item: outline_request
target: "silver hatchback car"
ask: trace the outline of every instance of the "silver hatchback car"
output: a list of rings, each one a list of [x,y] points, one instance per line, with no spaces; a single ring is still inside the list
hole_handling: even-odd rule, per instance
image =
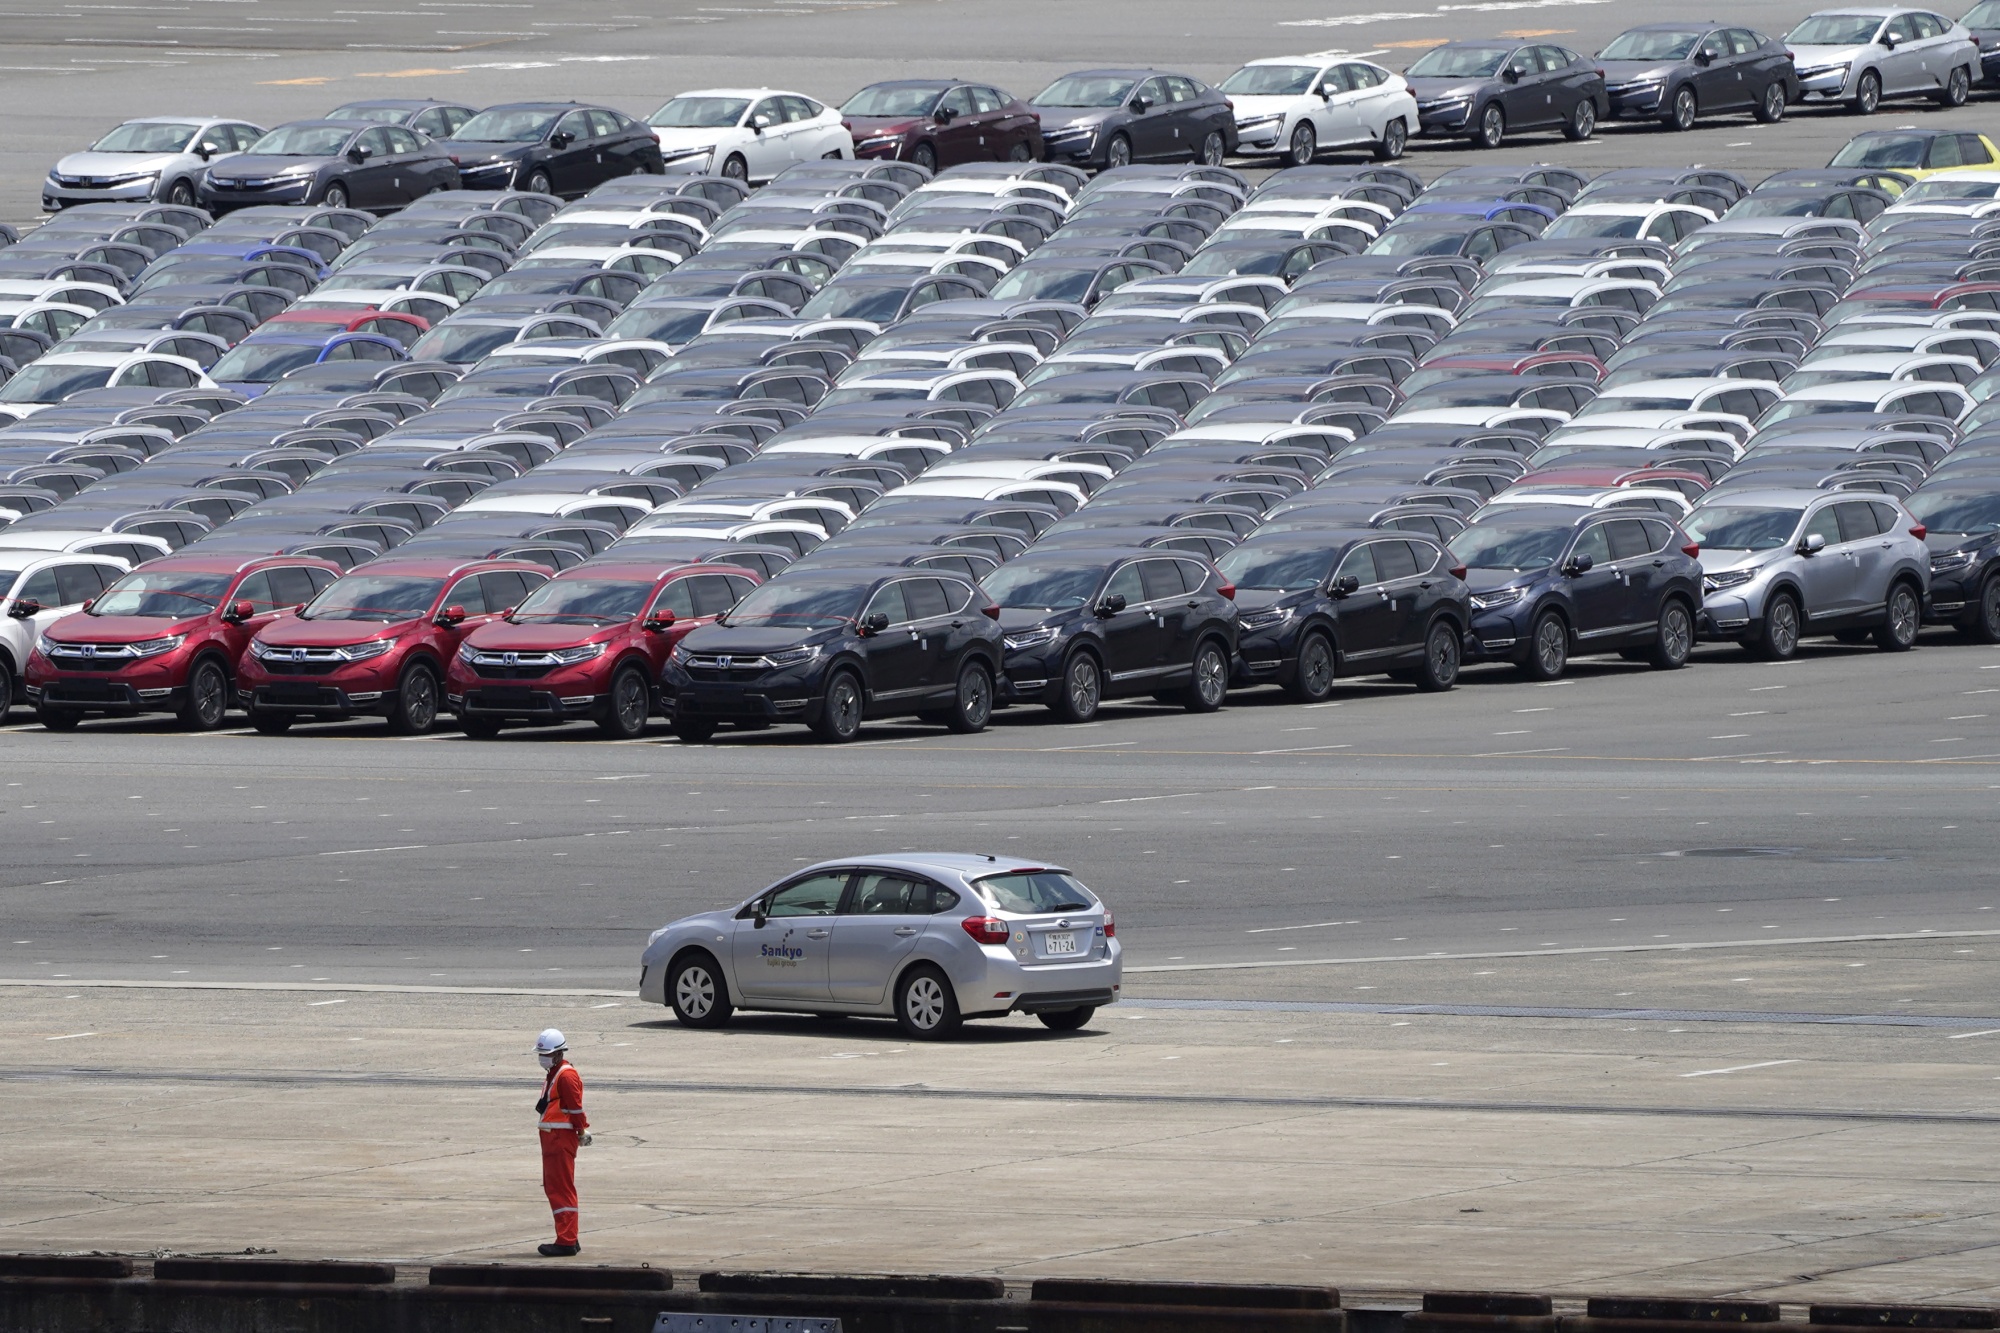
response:
[[[1922,526],[1902,505],[1884,495],[1769,488],[1718,493],[1695,507],[1681,525],[1700,546],[1704,600],[1696,625],[1702,638],[1739,641],[1766,659],[1792,657],[1802,637],[1829,634],[1849,643],[1873,638],[1884,651],[1903,651],[1914,645],[1928,591],[1929,559]]]
[[[911,1038],[950,1037],[964,1020],[1026,1012],[1058,1032],[1081,1028],[1099,1008],[1120,998],[1122,953],[1110,911],[1067,870],[1034,862],[962,852],[861,857],[817,864],[772,885],[735,908],[686,917],[653,933],[641,959],[640,999],[670,1006],[679,1022],[692,1027],[720,1027],[737,1008],[835,1015],[893,1016]]]

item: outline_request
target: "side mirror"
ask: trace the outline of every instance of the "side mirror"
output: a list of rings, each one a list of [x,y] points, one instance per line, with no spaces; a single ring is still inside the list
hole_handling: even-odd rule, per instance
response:
[[[16,619],[27,619],[40,612],[45,608],[36,600],[23,598],[15,601],[9,611],[10,617]]]
[[[1331,97],[1338,91],[1334,85],[1330,83],[1321,84],[1317,91],[1322,99],[1330,101]]]
[[[1144,97],[1134,97],[1129,104],[1131,112],[1137,114],[1143,114],[1152,108],[1153,104]]]
[[[650,632],[659,632],[671,627],[676,621],[676,614],[671,609],[660,609],[644,621],[643,628]]]
[[[466,613],[463,607],[454,605],[447,607],[439,613],[434,622],[439,627],[450,628],[462,623],[466,617]]]
[[[1340,576],[1333,581],[1330,591],[1337,598],[1344,598],[1358,591],[1360,586],[1360,581],[1357,576]]]
[[[1826,543],[1824,536],[1815,532],[1806,536],[1797,547],[1799,554],[1809,556],[1818,554],[1824,550]]]
[[[1697,51],[1694,57],[1695,63],[1702,66],[1707,66],[1713,63],[1714,58],[1707,50]]]
[[[368,148],[358,146],[349,150],[346,155],[347,159],[352,163],[359,164],[365,162],[370,155]]]
[[[574,141],[574,136],[567,131],[559,131],[551,136],[550,143],[553,148],[560,149],[565,148]]]
[[[939,107],[934,114],[934,120],[939,124],[948,124],[956,117],[956,113],[953,109],[946,107]]]
[[[1587,554],[1578,553],[1571,558],[1565,568],[1565,572],[1571,575],[1580,575],[1588,572],[1594,567],[1594,558]]]
[[[767,915],[762,910],[758,910],[753,917],[753,927],[760,930],[764,928],[768,919]]]
[[[770,117],[766,114],[759,114],[751,121],[751,128],[759,135],[773,123]]]
[[[1519,68],[1510,66],[1503,70],[1502,75],[1503,81],[1510,84],[1518,83],[1522,72]]]
[[[196,149],[196,154],[205,162],[210,160],[219,149],[217,145],[203,141]]]
[[[1893,34],[1885,32],[1879,40],[1880,44],[1886,48],[1891,50],[1895,49],[1898,40]]]
[[[1095,610],[1100,617],[1107,617],[1121,613],[1127,606],[1127,599],[1122,594],[1110,594],[1102,599]]]
[[[92,612],[95,603],[95,599],[89,599],[82,603],[80,609],[83,613],[88,614]]]
[[[875,612],[866,616],[859,627],[861,632],[865,636],[871,636],[879,633],[887,629],[890,623],[889,616],[884,612]]]
[[[241,625],[255,614],[255,608],[249,600],[238,600],[231,605],[223,618],[226,623]]]

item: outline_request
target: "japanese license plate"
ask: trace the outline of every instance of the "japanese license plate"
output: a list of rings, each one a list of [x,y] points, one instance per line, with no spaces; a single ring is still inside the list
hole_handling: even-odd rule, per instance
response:
[[[1069,955],[1077,952],[1077,946],[1075,932],[1050,932],[1044,935],[1044,954],[1049,955]]]

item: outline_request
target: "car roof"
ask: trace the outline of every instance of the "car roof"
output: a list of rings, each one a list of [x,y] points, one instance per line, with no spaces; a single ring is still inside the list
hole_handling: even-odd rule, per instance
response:
[[[464,104],[431,98],[365,98],[351,100],[341,104],[342,107],[380,107],[406,109],[419,109],[434,106],[459,106]]]
[[[548,110],[567,109],[582,106],[592,106],[593,104],[580,103],[573,101],[526,101],[498,104],[485,108],[486,111],[492,111],[526,109],[544,109]]]
[[[439,557],[426,559],[418,556],[385,556],[356,567],[348,573],[366,572],[372,575],[412,575],[428,577],[446,577],[465,572],[482,572],[490,570],[515,570],[546,573],[546,567],[520,561],[498,560],[481,560],[467,561],[461,558]]]
[[[828,869],[863,865],[953,876],[965,882],[990,875],[1045,870],[1061,873],[1070,873],[1052,862],[958,852],[897,852],[883,855],[863,855],[836,859],[809,866],[796,873],[805,874]]]
[[[1695,510],[1720,506],[1724,502],[1733,507],[1747,505],[1767,505],[1773,507],[1802,507],[1814,501],[1835,498],[1856,498],[1852,492],[1832,492],[1806,488],[1780,488],[1774,487],[1728,491],[1718,496],[1714,504],[1698,504]],[[1895,498],[1885,494],[1867,493],[1865,499],[1889,500]]]
[[[712,88],[688,90],[675,94],[675,98],[703,96],[718,96],[755,97],[769,95],[790,95],[803,97],[807,95],[784,89],[778,89],[766,86],[751,88]],[[816,97],[807,100],[819,101]]]
[[[335,127],[351,130],[356,130],[371,127],[369,122],[347,120],[328,118],[312,118],[287,122],[274,128],[288,129],[292,128]]]
[[[708,571],[716,567],[683,560],[664,562],[639,560],[635,558],[609,559],[601,556],[565,571],[556,577],[561,580],[574,581],[586,578],[655,581],[678,572],[699,570]]]

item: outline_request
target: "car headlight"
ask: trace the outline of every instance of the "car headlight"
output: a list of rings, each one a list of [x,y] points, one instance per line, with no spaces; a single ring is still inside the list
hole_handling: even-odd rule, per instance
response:
[[[884,134],[866,137],[857,143],[856,147],[873,146],[880,146],[900,142],[905,136],[901,134]]]
[[[107,182],[108,186],[118,186],[156,179],[160,174],[158,170],[130,173],[108,178]]]
[[[809,662],[817,658],[822,652],[822,648],[819,644],[765,654],[767,661],[774,667],[787,667]]]
[[[456,655],[460,662],[471,664],[480,653],[469,641],[461,645]]]
[[[340,651],[349,662],[371,659],[388,653],[394,645],[394,640],[384,639],[347,646]]]
[[[173,635],[133,643],[130,648],[136,656],[145,657],[160,655],[174,650],[182,645],[186,640],[187,635]]]
[[[1265,115],[1239,120],[1238,124],[1239,129],[1261,128],[1273,125],[1285,119],[1282,115]]]
[[[1293,618],[1297,608],[1286,606],[1284,607],[1272,607],[1244,613],[1240,616],[1239,623],[1241,630],[1258,630],[1285,623]]]
[[[686,647],[684,643],[678,643],[669,651],[668,660],[672,662],[685,662],[693,655]]]
[[[1930,567],[1933,573],[1950,572],[1966,568],[1974,559],[1973,551],[1955,550],[1935,553],[1931,556]]]
[[[38,635],[35,644],[35,650],[46,657],[53,653],[56,647],[55,643],[45,635]]]
[[[1527,596],[1529,590],[1524,587],[1509,587],[1471,595],[1470,602],[1475,610],[1491,610],[1515,604]]]
[[[1808,68],[1797,71],[1798,77],[1802,79],[1808,79],[1847,70],[1852,62],[1838,62]]]
[[[1469,95],[1458,95],[1419,102],[1419,112],[1459,109],[1468,106],[1472,100]]]
[[[1006,650],[1015,651],[1045,645],[1051,642],[1057,637],[1059,630],[1051,625],[1004,635],[1003,644]]]
[[[602,655],[606,650],[607,645],[602,642],[573,648],[553,650],[550,654],[559,664],[568,665],[590,660]]]
[[[1705,591],[1715,591],[1740,586],[1749,582],[1759,572],[1755,570],[1738,570],[1704,575],[1703,583]]]

